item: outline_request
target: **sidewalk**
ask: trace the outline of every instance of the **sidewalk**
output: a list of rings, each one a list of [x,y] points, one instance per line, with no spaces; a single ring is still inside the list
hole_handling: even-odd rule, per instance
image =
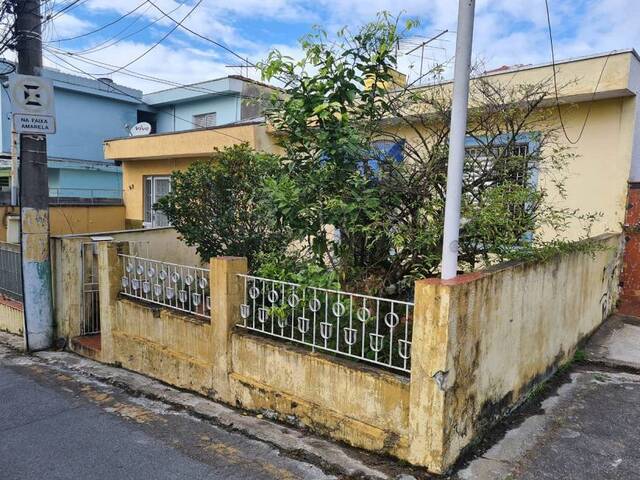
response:
[[[469,480],[623,480],[640,479],[640,322],[632,317],[612,316],[591,339],[584,354],[585,359],[551,380],[538,400],[529,402],[509,420],[504,435],[456,474],[455,478]]]
[[[172,458],[197,478],[228,478],[305,480],[338,479],[399,479],[406,480],[431,478],[425,473],[321,438],[271,421],[261,415],[253,416],[208,400],[201,396],[176,389],[142,375],[119,368],[111,367],[67,352],[45,351],[30,355],[20,353],[22,338],[0,332],[0,385],[0,403],[4,404],[3,395],[29,397],[37,389],[41,399],[31,401],[34,418],[57,416],[59,412],[46,412],[49,397],[56,398],[69,394],[68,405],[60,410],[66,415],[79,415],[51,428],[62,463],[66,455],[75,458],[76,450],[63,444],[70,438],[59,431],[72,424],[84,425],[86,430],[120,431],[123,427],[104,420],[104,413],[127,420],[136,437],[153,445],[152,458]],[[0,441],[0,471],[23,464],[21,447]],[[107,448],[97,444],[76,447],[90,455],[98,455],[101,468],[119,468],[120,463],[132,464],[135,460],[126,455],[105,460],[99,452]],[[4,430],[17,427],[4,424],[17,415],[0,411],[0,440]],[[136,470],[129,478],[151,478]],[[116,449],[120,452],[137,447],[123,444]],[[103,419],[92,427],[91,419],[96,416]],[[18,428],[28,428],[30,422],[19,423]],[[31,432],[30,437],[39,438],[41,433]],[[80,415],[87,410],[94,412],[90,415]],[[89,478],[80,476],[50,478]],[[36,475],[22,478],[42,478]]]
[[[593,337],[578,362],[554,377],[535,393],[530,400],[490,433],[449,478],[459,480],[640,480],[640,320],[630,317],[612,316]],[[89,381],[98,390],[94,398],[101,398],[105,388],[111,390],[110,395],[121,395],[121,403],[126,403],[127,395],[135,409],[141,407],[152,415],[163,414],[181,415],[194,421],[200,420],[226,434],[238,434],[246,440],[235,442],[256,442],[258,452],[267,457],[256,461],[271,464],[269,458],[276,454],[283,470],[299,471],[290,478],[326,479],[396,479],[407,480],[432,478],[421,469],[416,469],[326,440],[308,433],[273,422],[261,415],[253,416],[211,401],[201,396],[176,389],[142,375],[119,368],[107,366],[71,353],[50,351],[27,355],[16,353],[21,343],[19,337],[0,333],[0,365],[28,366],[64,383],[85,384]],[[219,448],[228,447],[225,441],[214,441]],[[163,437],[173,438],[174,432],[164,432]],[[245,455],[237,445],[233,449]]]

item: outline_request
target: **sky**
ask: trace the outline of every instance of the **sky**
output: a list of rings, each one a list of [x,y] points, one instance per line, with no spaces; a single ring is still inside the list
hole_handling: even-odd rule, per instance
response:
[[[265,58],[270,50],[275,49],[296,58],[302,55],[298,40],[318,24],[331,35],[344,26],[353,29],[375,18],[377,12],[384,10],[419,20],[420,24],[407,45],[416,44],[444,30],[449,30],[424,51],[424,66],[452,61],[454,49],[458,0],[179,0],[98,0],[51,0],[45,3],[47,10],[56,12],[73,3],[65,12],[44,24],[45,65],[67,72],[107,76],[121,84],[140,89],[147,93],[172,87],[172,83],[187,84],[239,73],[239,69],[226,66],[240,63],[238,59],[219,47],[179,28],[174,29],[175,23],[162,15],[155,5],[175,19],[186,17],[184,24],[194,31],[228,47],[254,63]],[[543,63],[551,61],[544,0],[478,0],[476,7],[473,57],[488,69],[506,65]],[[549,0],[557,60],[627,48],[640,48],[640,28],[636,25],[640,14],[640,0]],[[418,76],[420,54],[402,55],[401,68],[413,78]],[[126,73],[149,75],[163,81],[142,79]],[[250,71],[250,76],[258,79],[258,72]],[[125,71],[116,69],[130,63]],[[401,49],[406,53],[411,46]]]

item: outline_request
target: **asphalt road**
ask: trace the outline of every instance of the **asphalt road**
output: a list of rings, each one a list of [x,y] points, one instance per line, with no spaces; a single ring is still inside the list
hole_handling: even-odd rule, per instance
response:
[[[249,479],[253,480],[272,479],[284,480],[336,478],[326,475],[316,467],[299,460],[282,456],[276,449],[268,445],[222,429],[183,413],[173,411],[164,404],[134,397],[119,389],[87,379],[75,378],[50,370],[31,362],[8,362],[0,356],[0,479],[5,480],[143,479]]]

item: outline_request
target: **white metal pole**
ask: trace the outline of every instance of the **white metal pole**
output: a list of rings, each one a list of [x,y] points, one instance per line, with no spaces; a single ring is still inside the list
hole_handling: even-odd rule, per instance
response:
[[[458,247],[463,171],[465,152],[465,142],[472,46],[475,0],[459,0],[458,22],[456,44],[454,74],[453,95],[449,143],[449,149],[443,244],[442,257],[442,279],[450,279],[455,277],[457,273]]]

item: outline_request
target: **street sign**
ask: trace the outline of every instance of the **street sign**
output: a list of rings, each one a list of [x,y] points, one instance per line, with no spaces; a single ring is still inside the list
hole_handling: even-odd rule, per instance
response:
[[[138,136],[149,135],[151,132],[151,125],[147,122],[140,122],[131,127],[130,132],[131,136]]]
[[[12,104],[14,126],[16,133],[54,134],[56,130],[55,121],[54,98],[53,86],[51,81],[42,77],[16,74],[10,77],[10,93]]]

